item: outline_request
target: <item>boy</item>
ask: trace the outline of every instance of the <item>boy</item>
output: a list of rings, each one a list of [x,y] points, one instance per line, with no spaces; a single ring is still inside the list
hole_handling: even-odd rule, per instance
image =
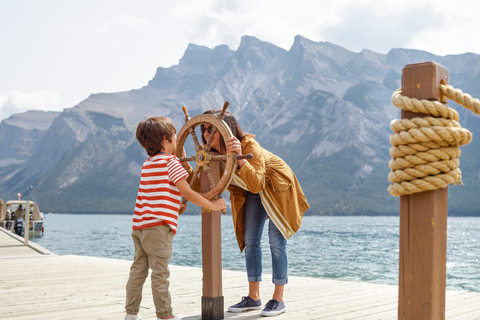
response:
[[[157,319],[180,319],[172,313],[168,279],[169,275],[168,265],[172,255],[172,241],[177,228],[178,213],[181,202],[181,194],[190,202],[214,211],[218,211],[226,208],[224,200],[220,199],[214,202],[209,201],[191,189],[186,180],[189,175],[180,162],[173,154],[176,148],[176,129],[172,121],[167,117],[154,117],[140,122],[137,127],[136,138],[145,149],[149,157],[144,163],[142,168],[140,185],[137,197],[133,221],[133,229],[132,236],[135,248],[134,261],[131,267],[128,281],[126,287],[126,320],[141,319],[138,313],[142,297],[142,288],[148,273],[148,268],[152,269],[151,277],[153,298],[156,309]]]

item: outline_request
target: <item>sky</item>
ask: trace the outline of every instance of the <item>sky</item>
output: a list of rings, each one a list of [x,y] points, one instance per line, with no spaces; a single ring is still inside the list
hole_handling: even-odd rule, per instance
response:
[[[189,43],[211,48],[226,44],[233,50],[237,49],[243,35],[248,35],[289,50],[297,34],[316,42],[327,41],[357,53],[365,49],[385,54],[393,48],[420,49],[439,55],[460,54],[468,52],[480,54],[480,41],[477,21],[480,4],[479,0],[327,0],[134,0],[0,0],[0,120],[7,118],[12,114],[33,110],[61,110],[73,107],[94,93],[127,91],[143,87],[153,78],[158,67],[168,68],[179,63]]]

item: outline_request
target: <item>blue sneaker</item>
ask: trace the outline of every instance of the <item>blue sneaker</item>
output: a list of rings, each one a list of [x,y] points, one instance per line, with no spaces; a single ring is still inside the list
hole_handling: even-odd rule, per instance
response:
[[[262,316],[276,316],[282,313],[286,312],[286,310],[284,302],[281,302],[275,299],[271,299],[265,306],[265,307],[261,313]]]
[[[237,313],[241,312],[253,310],[258,310],[262,309],[261,300],[254,300],[248,296],[242,297],[242,300],[238,303],[229,307],[227,311]]]

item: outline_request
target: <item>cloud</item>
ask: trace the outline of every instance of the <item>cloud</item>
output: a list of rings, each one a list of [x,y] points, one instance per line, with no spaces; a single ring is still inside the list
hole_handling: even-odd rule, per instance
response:
[[[1,95],[0,96],[0,110],[2,106],[7,102],[8,98],[7,96]]]
[[[65,107],[74,105],[91,93],[123,91],[143,86],[154,74],[157,67],[169,67],[178,62],[189,43],[211,47],[226,44],[233,50],[237,49],[243,35],[249,35],[289,50],[297,34],[314,41],[328,41],[356,52],[367,49],[386,54],[391,48],[406,48],[423,50],[440,55],[470,52],[480,53],[480,43],[477,39],[477,17],[480,7],[479,0],[462,0],[454,3],[450,0],[343,0],[329,1],[307,0],[222,0],[124,1],[99,1],[87,0],[83,1],[69,1],[60,7],[55,1],[24,6],[19,2],[11,2],[10,10],[0,10],[0,27],[5,30],[14,25],[19,27],[0,34],[0,41],[8,50],[0,51],[0,119],[10,115],[5,111],[22,112],[18,95],[35,96],[35,92],[13,93],[12,89],[40,90],[48,88],[61,94],[61,104]],[[47,110],[51,110],[56,100],[50,98]],[[45,14],[41,20],[33,19],[40,11]],[[31,109],[37,109],[33,100]]]
[[[278,0],[264,0],[260,1],[254,0],[235,1],[209,0],[193,0],[180,4],[170,10],[170,15],[181,23],[183,30],[190,42],[211,47],[222,44],[228,44],[232,49],[236,49],[243,35],[250,35],[284,48],[288,49],[294,41],[294,38],[298,33],[315,41],[319,34],[316,30],[328,22],[328,13],[334,4],[312,1],[294,1],[278,2]]]
[[[458,2],[454,5],[450,2],[442,4],[436,4],[437,8],[439,5],[443,10],[440,18],[444,24],[444,28],[431,28],[415,34],[412,41],[411,46],[415,48],[421,48],[429,52],[443,55],[450,54],[460,54],[468,52],[480,53],[480,43],[478,40],[478,13],[480,9],[480,2],[471,0]]]
[[[211,47],[221,44],[226,44],[236,50],[242,35],[250,35],[271,43],[288,50],[292,44],[296,35],[301,35],[313,41],[329,41],[333,43],[360,50],[364,48],[377,49],[376,43],[383,43],[383,38],[396,27],[405,28],[400,24],[405,14],[393,20],[394,24],[386,30],[385,26],[390,26],[393,17],[400,11],[397,7],[385,5],[383,0],[342,0],[326,2],[321,2],[314,0],[299,1],[257,0],[230,1],[218,0],[191,0],[180,4],[170,10],[170,14],[178,20],[182,25],[183,30],[190,42]],[[395,39],[396,31],[389,35]],[[407,2],[414,0],[403,0]]]
[[[374,1],[363,3],[357,3],[353,2],[347,7],[346,7],[340,20],[337,24],[326,29],[322,32],[326,40],[345,47],[351,50],[360,51],[363,49],[369,49],[377,52],[386,53],[392,48],[407,48],[411,46],[416,36],[434,30],[440,30],[445,26],[445,22],[442,18],[442,14],[433,3],[412,3],[401,6],[392,6],[390,2],[386,1],[382,2]]]
[[[10,116],[11,114],[24,112],[30,110],[44,110],[61,111],[60,102],[60,97],[58,93],[51,91],[39,91],[28,93],[20,92],[22,91],[12,90],[6,95],[0,95],[0,119],[4,119]]]
[[[101,32],[108,32],[118,28],[121,28],[125,27],[130,28],[135,28],[147,26],[151,26],[151,22],[147,19],[134,17],[126,14],[118,14],[108,21],[102,24],[97,28]]]
[[[390,1],[380,0],[340,0],[327,2],[315,0],[289,1],[266,0],[189,0],[180,2],[168,12],[179,24],[173,28],[179,28],[190,43],[212,47],[226,43],[231,49],[236,49],[243,35],[250,35],[288,50],[292,44],[295,35],[301,35],[313,41],[328,41],[356,52],[367,49],[386,54],[391,48],[407,48],[423,50],[436,54],[450,54],[470,51],[480,52],[480,42],[476,41],[475,25],[476,15],[480,6],[477,1],[465,1],[457,3],[452,7],[450,0],[394,0]]]

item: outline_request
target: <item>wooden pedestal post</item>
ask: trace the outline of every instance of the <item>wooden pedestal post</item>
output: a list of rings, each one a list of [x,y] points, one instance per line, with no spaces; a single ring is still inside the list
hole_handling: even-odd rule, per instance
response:
[[[28,246],[29,244],[29,237],[30,219],[30,210],[31,208],[30,201],[27,201],[26,206],[24,217],[25,222],[24,239],[24,245]]]
[[[202,208],[202,256],[203,278],[202,311],[202,319],[210,319],[215,320],[224,318],[224,298],[222,294],[222,272],[221,249],[221,211],[212,211]],[[215,181],[220,181],[220,166],[218,161],[214,161],[210,163],[211,167],[211,171]],[[202,192],[210,191],[210,182],[206,174],[201,173],[201,186]]]
[[[440,320],[445,319],[446,254],[447,219],[448,209],[448,188],[433,190],[400,197],[400,238],[399,281],[398,319],[407,320]],[[440,96],[440,84],[448,84],[448,70],[442,66],[433,62],[408,65],[402,71],[402,89],[403,95],[412,98],[434,100],[446,102],[444,98]],[[424,117],[427,115],[402,111],[402,118]]]

